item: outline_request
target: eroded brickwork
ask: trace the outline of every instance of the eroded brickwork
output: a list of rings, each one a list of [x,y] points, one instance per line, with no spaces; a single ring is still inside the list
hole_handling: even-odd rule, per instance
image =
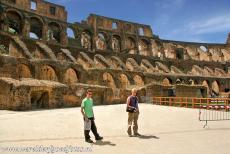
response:
[[[2,0],[0,3],[0,84],[2,88],[0,90],[0,109],[23,110],[27,110],[39,108],[51,108],[80,105],[81,100],[84,96],[86,88],[92,88],[95,94],[94,97],[96,104],[105,104],[124,103],[131,88],[136,87],[139,89],[140,102],[144,102],[153,96],[180,96],[193,97],[228,96],[230,87],[230,55],[229,36],[226,44],[216,44],[202,43],[182,42],[167,40],[163,40],[154,34],[150,26],[92,14],[85,21],[72,23],[67,23],[67,13],[65,7],[39,0]],[[72,31],[72,35],[68,35],[67,31]]]

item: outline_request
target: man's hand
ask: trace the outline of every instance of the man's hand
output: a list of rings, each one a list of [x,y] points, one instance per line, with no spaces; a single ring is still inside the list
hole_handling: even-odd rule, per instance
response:
[[[90,120],[85,116],[84,115],[84,120],[88,122]]]

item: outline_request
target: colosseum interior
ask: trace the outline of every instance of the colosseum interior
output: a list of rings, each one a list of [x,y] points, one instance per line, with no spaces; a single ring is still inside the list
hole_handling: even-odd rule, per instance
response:
[[[0,7],[0,109],[15,110],[29,110],[33,109],[67,107],[79,106],[87,88],[93,89],[94,93],[94,104],[109,104],[124,103],[132,88],[135,87],[139,89],[138,95],[141,102],[150,101],[152,96],[203,97],[209,97],[213,95],[220,97],[229,97],[230,81],[230,34],[225,44],[219,44],[184,42],[160,39],[157,35],[153,34],[151,27],[147,25],[101,16],[91,13],[85,21],[72,23],[67,23],[67,12],[63,6],[58,5],[41,0],[1,0]],[[71,31],[73,35],[66,33]]]

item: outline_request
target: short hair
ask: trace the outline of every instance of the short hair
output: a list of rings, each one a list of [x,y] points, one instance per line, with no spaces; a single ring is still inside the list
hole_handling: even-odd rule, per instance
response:
[[[89,93],[93,91],[91,89],[87,89],[86,93]]]
[[[137,90],[138,89],[134,88],[130,91],[133,92],[137,92]]]

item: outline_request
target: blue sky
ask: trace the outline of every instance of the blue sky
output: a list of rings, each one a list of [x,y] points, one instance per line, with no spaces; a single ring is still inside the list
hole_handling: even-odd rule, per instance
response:
[[[154,34],[159,35],[160,39],[165,39],[185,41],[199,42],[222,43],[226,43],[227,36],[230,31],[230,0],[125,0],[58,0],[47,0],[50,2],[56,3],[65,6],[68,13],[68,22],[80,22],[81,20],[85,20],[90,13],[101,15],[124,20],[146,24],[151,26]]]

